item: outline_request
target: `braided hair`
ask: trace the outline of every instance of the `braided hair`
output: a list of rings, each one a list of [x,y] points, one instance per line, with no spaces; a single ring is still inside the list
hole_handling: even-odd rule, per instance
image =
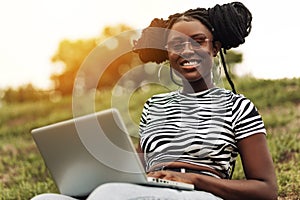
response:
[[[208,28],[212,33],[214,41],[219,41],[221,44],[220,54],[226,77],[230,84],[234,93],[236,93],[233,82],[232,82],[227,69],[223,53],[226,54],[226,50],[237,47],[245,42],[245,38],[249,35],[251,28],[252,16],[249,10],[240,2],[234,2],[221,5],[218,4],[211,8],[206,9],[202,8],[190,9],[182,13],[178,13],[169,16],[167,20],[155,18],[147,28],[143,30],[141,37],[136,41],[134,43],[134,52],[138,53],[142,62],[152,62],[161,63],[168,60],[168,54],[165,48],[168,30],[172,28],[174,24],[180,21],[185,21],[198,20]]]

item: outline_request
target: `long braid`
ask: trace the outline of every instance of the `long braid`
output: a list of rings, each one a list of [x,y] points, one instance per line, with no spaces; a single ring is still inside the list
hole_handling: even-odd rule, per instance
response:
[[[222,64],[226,77],[226,78],[230,85],[232,89],[232,91],[235,95],[237,93],[233,82],[229,74],[226,64],[224,56],[225,52],[226,54],[226,50],[225,50],[221,48],[220,51],[221,60]],[[223,53],[224,50],[224,54]]]

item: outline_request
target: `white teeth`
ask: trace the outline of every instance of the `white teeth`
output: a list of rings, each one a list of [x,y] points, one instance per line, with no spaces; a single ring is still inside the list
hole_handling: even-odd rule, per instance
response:
[[[197,65],[199,63],[195,61],[193,61],[189,62],[183,63],[184,66]]]

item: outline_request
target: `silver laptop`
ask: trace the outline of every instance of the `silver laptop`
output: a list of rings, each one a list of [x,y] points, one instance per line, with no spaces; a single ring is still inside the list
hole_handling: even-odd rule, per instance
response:
[[[35,129],[31,131],[32,135],[37,146],[51,175],[55,182],[60,193],[75,197],[81,197],[89,195],[96,187],[102,184],[110,182],[123,182],[157,186],[162,186],[188,190],[193,190],[195,185],[178,182],[152,178],[147,177],[143,166],[133,145],[120,114],[117,109],[113,108],[106,110],[83,116]]]

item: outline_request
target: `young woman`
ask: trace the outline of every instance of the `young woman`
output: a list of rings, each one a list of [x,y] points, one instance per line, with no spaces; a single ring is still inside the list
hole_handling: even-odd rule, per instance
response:
[[[168,188],[150,187],[125,183],[111,183],[100,186],[92,193],[88,199],[225,199],[277,199],[277,184],[272,159],[268,150],[266,139],[266,131],[262,119],[253,103],[243,96],[215,86],[212,77],[212,60],[219,53],[223,56],[221,52],[243,44],[250,31],[252,16],[248,9],[241,3],[233,2],[208,9],[200,8],[172,15],[167,20],[159,19],[154,19],[149,27],[144,30],[140,39],[135,42],[135,51],[145,63],[150,61],[160,63],[166,61],[170,63],[171,74],[175,74],[181,78],[182,89],[168,93],[155,95],[146,102],[142,113],[140,127],[140,144],[138,149],[141,154],[149,176],[195,184],[195,191],[184,191]],[[231,176],[234,164],[238,154],[240,154],[246,179],[242,180],[232,180]],[[63,196],[49,195],[48,199],[55,199]],[[36,199],[45,199],[47,195],[36,196]],[[163,29],[164,35],[156,29]],[[153,44],[159,48],[152,48]]]

